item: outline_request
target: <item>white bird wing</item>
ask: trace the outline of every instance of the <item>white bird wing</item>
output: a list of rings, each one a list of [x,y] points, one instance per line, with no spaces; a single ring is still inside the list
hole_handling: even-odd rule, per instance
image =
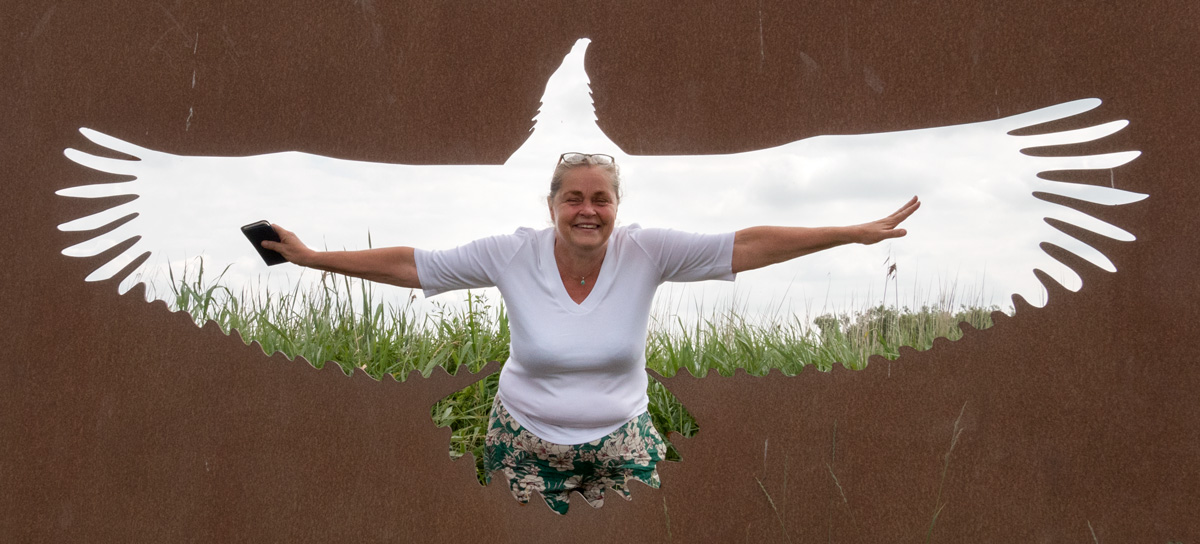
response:
[[[168,300],[172,281],[190,267],[192,278],[201,258],[207,271],[223,272],[221,283],[234,289],[264,282],[269,292],[289,292],[296,286],[298,270],[288,264],[268,270],[240,232],[239,226],[264,219],[288,228],[313,248],[362,249],[370,242],[376,247],[404,245],[432,249],[451,247],[481,237],[510,232],[519,227],[548,225],[544,196],[554,162],[564,145],[592,149],[597,140],[608,141],[595,123],[583,59],[589,40],[579,40],[547,84],[542,109],[534,118],[536,131],[503,165],[401,165],[341,160],[296,151],[241,157],[184,156],[153,150],[83,127],[82,135],[107,151],[132,157],[124,160],[67,148],[66,157],[96,171],[130,177],[131,181],[92,184],[59,190],[61,197],[91,198],[136,195],[137,199],[59,225],[62,231],[87,231],[93,236],[62,251],[71,257],[94,257],[134,238],[133,246],[108,259],[101,259],[88,281],[108,280],[131,264],[134,268],[118,285],[122,294],[138,282],[148,284],[148,297]]]
[[[520,226],[519,217],[533,217],[544,208],[536,190],[523,193],[504,179],[518,173],[497,165],[445,166],[400,165],[338,160],[297,151],[244,157],[183,156],[150,150],[86,128],[80,131],[96,145],[134,157],[120,160],[67,148],[67,158],[95,170],[134,178],[130,181],[93,184],[59,190],[58,195],[83,198],[136,195],[134,200],[59,225],[61,231],[91,231],[95,236],[62,251],[71,257],[93,257],[129,239],[138,239],[129,249],[98,265],[87,281],[105,280],[148,253],[147,257],[119,284],[121,293],[143,280],[157,291],[149,296],[166,299],[164,280],[169,267],[178,278],[185,266],[194,268],[201,257],[206,270],[226,273],[222,282],[237,286],[247,285],[269,272],[240,231],[240,226],[263,218],[291,229],[313,248],[356,249],[367,248],[369,235],[374,246],[407,245],[430,248],[449,247],[471,239],[512,230]],[[289,264],[274,271],[274,289],[292,290],[297,270]],[[504,208],[514,213],[495,213]]]
[[[1052,226],[1047,217],[1118,240],[1133,241],[1134,234],[1092,215],[1036,197],[1034,193],[1047,193],[1105,205],[1125,205],[1148,196],[1111,187],[1048,180],[1038,174],[1060,171],[1091,170],[1110,171],[1137,158],[1139,151],[1053,157],[1029,155],[1021,150],[1069,145],[1100,140],[1126,127],[1128,121],[1118,120],[1080,129],[1032,135],[1012,135],[1013,131],[1081,114],[1100,105],[1099,99],[1083,99],[993,121],[893,133],[815,137],[768,149],[725,155],[655,157],[622,156],[628,178],[645,181],[643,190],[622,204],[625,218],[653,214],[675,228],[722,232],[757,224],[820,226],[852,224],[885,216],[914,195],[921,198],[923,207],[904,224],[909,236],[869,249],[858,249],[852,261],[843,250],[810,256],[772,272],[784,283],[797,282],[811,297],[839,281],[874,287],[876,296],[884,277],[882,262],[895,263],[906,279],[918,284],[916,298],[955,297],[966,303],[995,301],[1016,294],[1035,306],[1044,305],[1047,291],[1032,271],[1038,268],[1070,290],[1079,290],[1082,281],[1072,269],[1043,251],[1042,244],[1056,245],[1110,272],[1117,268],[1100,250]],[[871,296],[859,290],[858,299]]]

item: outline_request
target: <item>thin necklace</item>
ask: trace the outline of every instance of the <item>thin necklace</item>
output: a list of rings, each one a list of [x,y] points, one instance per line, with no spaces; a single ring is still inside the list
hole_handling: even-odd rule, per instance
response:
[[[586,275],[580,277],[580,285],[582,286],[586,284]],[[595,271],[600,267],[598,266],[593,269],[593,271]],[[601,262],[601,266],[603,262],[603,260],[602,259]],[[588,275],[590,275],[590,271]]]
[[[601,259],[600,263],[593,267],[592,271],[585,275],[580,277],[580,285],[582,286],[586,285],[586,276],[591,274],[592,272],[596,272],[601,267],[603,263],[603,259]]]

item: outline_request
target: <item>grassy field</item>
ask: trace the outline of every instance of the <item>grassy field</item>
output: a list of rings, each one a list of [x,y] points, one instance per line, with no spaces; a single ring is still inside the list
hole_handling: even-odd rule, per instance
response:
[[[469,295],[466,306],[460,309],[441,308],[420,318],[409,308],[398,308],[379,302],[369,283],[325,274],[316,288],[275,296],[258,293],[236,295],[220,285],[220,278],[206,280],[202,266],[193,277],[171,278],[174,310],[187,311],[198,325],[214,320],[226,333],[236,329],[247,344],[257,340],[268,354],[280,351],[290,358],[303,357],[319,369],[328,361],[338,364],[347,375],[358,369],[379,380],[388,373],[403,381],[415,370],[426,376],[439,365],[452,374],[464,366],[474,373],[488,362],[508,359],[509,331],[505,309],[477,295]],[[826,372],[836,364],[860,370],[872,354],[895,359],[901,346],[928,349],[936,337],[960,338],[959,322],[967,322],[979,329],[991,327],[991,313],[999,308],[947,307],[896,308],[879,305],[852,312],[818,316],[811,326],[794,316],[751,322],[731,310],[693,324],[651,329],[646,349],[647,367],[667,377],[683,369],[699,377],[712,370],[727,376],[739,368],[759,376],[775,368],[791,376],[809,367]],[[497,372],[445,398],[430,408],[433,424],[452,428],[450,455],[456,458],[473,452],[482,479],[481,455],[489,412],[499,379]],[[652,420],[664,438],[674,431],[687,438],[700,429],[685,407],[663,385],[652,379],[648,390]],[[672,447],[667,459],[679,459]]]

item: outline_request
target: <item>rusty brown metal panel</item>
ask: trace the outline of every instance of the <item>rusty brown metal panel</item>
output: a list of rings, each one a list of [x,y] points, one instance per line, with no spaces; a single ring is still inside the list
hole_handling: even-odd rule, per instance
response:
[[[1199,540],[1198,351],[1190,333],[1200,319],[1194,271],[1200,266],[1197,169],[1197,8],[1187,2],[763,2],[691,6],[580,2],[427,3],[22,3],[6,11],[0,56],[4,181],[0,322],[6,339],[0,383],[0,535],[12,541],[460,541],[620,537],[633,541],[924,541],[936,510],[933,541],[1193,542]],[[992,328],[860,371],[807,372],[797,377],[676,377],[664,380],[701,422],[704,431],[680,444],[684,462],[662,466],[663,490],[635,488],[632,503],[612,499],[601,509],[574,508],[562,519],[539,507],[518,507],[501,486],[478,487],[467,463],[445,457],[447,431],[431,428],[428,406],[476,377],[462,376],[380,382],[270,356],[132,294],[118,296],[112,283],[84,284],[90,263],[58,254],[75,237],[54,227],[91,205],[53,196],[85,174],[61,152],[80,143],[79,126],[95,126],[176,153],[241,155],[296,149],[332,156],[409,163],[499,163],[523,142],[546,77],[580,36],[593,38],[587,61],[601,125],[629,153],[712,153],[758,148],[819,134],[874,132],[987,120],[1077,98],[1100,97],[1106,113],[1132,121],[1115,142],[1144,156],[1119,172],[1123,187],[1152,195],[1144,202],[1102,212],[1137,234],[1137,243],[1105,245],[1119,273],[1080,266],[1085,286],[1078,294],[1053,289],[1043,309],[1024,307]]]

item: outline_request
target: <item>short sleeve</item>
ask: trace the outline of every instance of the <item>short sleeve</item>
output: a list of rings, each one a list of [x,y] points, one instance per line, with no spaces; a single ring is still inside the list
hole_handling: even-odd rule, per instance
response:
[[[735,279],[735,275],[732,271],[732,261],[734,233],[712,234],[703,234],[684,232],[667,229],[639,229],[630,233],[636,243],[658,264],[662,273],[661,281],[686,282],[709,280],[722,280],[731,281]]]
[[[520,229],[514,234],[483,238],[448,250],[428,250],[416,249],[414,256],[419,280],[425,296],[430,297],[453,290],[482,288],[496,286],[500,276],[520,249],[532,239],[528,229]]]

